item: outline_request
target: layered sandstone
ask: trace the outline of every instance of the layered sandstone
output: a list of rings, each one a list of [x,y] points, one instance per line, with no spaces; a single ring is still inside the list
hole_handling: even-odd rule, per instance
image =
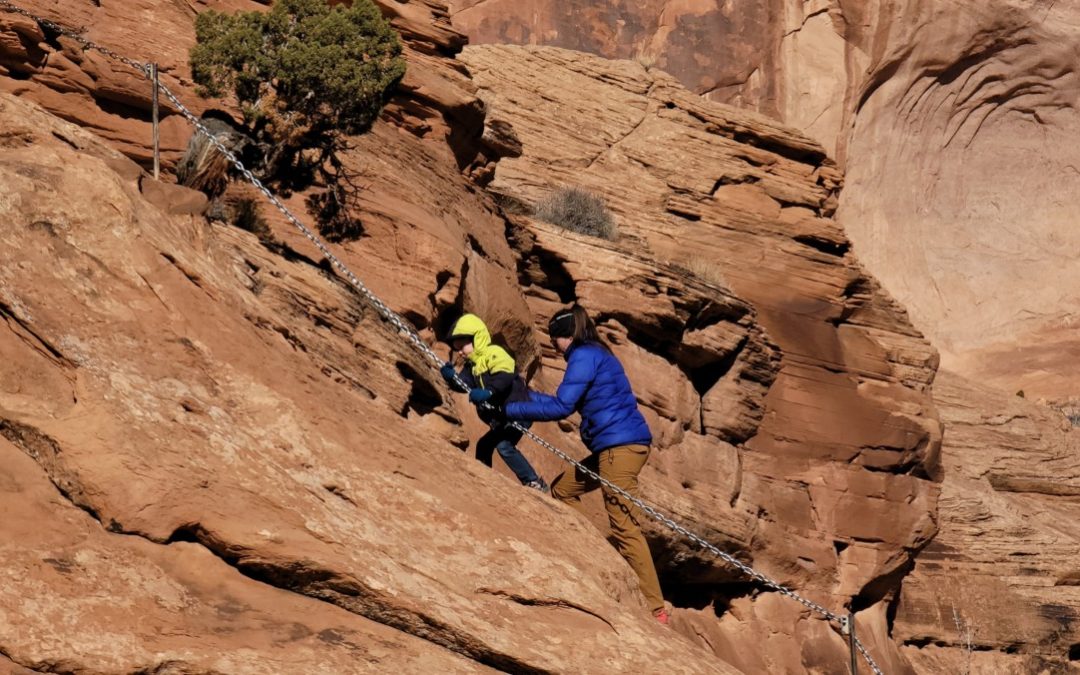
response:
[[[1077,13],[1070,4],[1002,1],[985,4],[945,2],[783,2],[753,8],[714,4],[748,24],[732,30],[714,21],[715,45],[698,43],[698,64],[688,65],[648,52],[639,63],[665,68],[702,94],[765,112],[818,139],[847,171],[836,218],[854,242],[855,253],[912,314],[912,321],[941,349],[944,363],[967,378],[1058,405],[1075,415],[1077,346],[1073,329],[1077,303],[1070,252],[1076,247],[1071,196],[1079,192],[1075,179]],[[686,10],[705,16],[714,3],[587,3],[601,12],[576,14],[581,23],[560,22],[553,4],[536,3],[537,11],[520,19],[548,29],[515,35],[504,4],[455,2],[455,22],[479,41],[561,44],[579,33],[596,38],[570,44],[597,53],[636,59],[642,52],[626,30],[609,34],[593,29],[602,18],[615,17],[618,25],[655,25],[656,19]],[[989,673],[1062,668],[1075,651],[1052,620],[1035,619],[1011,639],[976,644],[975,657]],[[910,637],[911,643],[928,645],[912,659],[931,672],[958,668],[958,629],[950,607],[921,616],[923,637]],[[1000,557],[984,551],[979,560],[1008,561],[1015,547],[1059,537],[1057,524],[1027,521],[1021,529],[981,531],[962,542],[996,548]],[[994,427],[1000,425],[1003,401],[980,393],[956,394],[951,387],[944,404],[948,409],[968,408]],[[1057,465],[1021,460],[1000,481],[1051,488],[1060,478]],[[736,67],[753,76],[726,89],[709,92],[698,79],[702,64],[719,74]],[[1047,562],[1024,571],[1033,585],[1057,584],[1059,562]],[[955,599],[958,616],[984,615],[980,593]],[[1067,493],[1054,502],[1062,520],[1074,520]],[[1003,623],[1013,628],[1045,601],[1028,599],[1020,618]],[[987,577],[982,573],[962,585],[970,591]],[[1000,651],[1033,655],[1011,663]],[[1060,423],[1060,414],[1043,411],[1052,429]],[[970,485],[973,496],[988,488],[984,482]],[[1040,439],[1045,433],[1036,425],[1025,430]],[[749,24],[760,11],[768,15],[764,23]]]
[[[944,371],[935,383],[935,399],[947,429],[942,451],[944,476],[939,503],[939,532],[917,558],[904,583],[895,610],[893,637],[904,645],[902,651],[920,672],[1023,673],[1076,672],[1080,653],[1080,505],[1080,437],[1061,413]]]
[[[527,493],[462,455],[455,414],[425,363],[339,281],[308,259],[271,252],[250,234],[190,216],[172,216],[145,199],[139,168],[86,133],[6,95],[1,102],[4,250],[16,253],[1,270],[4,371],[0,402],[3,461],[5,576],[0,647],[9,659],[26,667],[99,672],[211,668],[240,673],[290,669],[289,663],[314,672],[384,672],[387,668],[477,671],[486,667],[523,672],[647,669],[649,663],[677,661],[692,672],[732,672],[720,662],[659,626],[644,609],[631,572],[591,526],[536,493]],[[103,596],[118,619],[100,611]],[[275,634],[297,644],[277,645]],[[256,658],[232,662],[250,650]]]
[[[287,670],[321,648],[324,672],[340,672],[357,643],[370,646],[352,670],[641,671],[660,663],[690,672],[837,672],[847,663],[843,637],[789,599],[756,586],[658,527],[649,532],[677,628],[705,650],[651,624],[629,571],[587,522],[489,472],[458,451],[482,429],[354,294],[317,264],[318,254],[271,210],[272,242],[202,219],[199,196],[158,184],[89,135],[6,97],[4,112],[5,250],[19,251],[3,268],[4,362],[2,393],[5,511],[52,524],[4,534],[20,572],[0,606],[20,618],[28,606],[78,606],[71,625],[84,642],[58,642],[45,613],[31,631],[0,633],[0,652],[25,666],[129,672],[167,666],[242,670],[220,659],[222,649],[247,649],[252,670]],[[822,145],[767,118],[705,103],[658,71],[555,50],[469,49],[459,64],[446,57],[463,45],[440,2],[384,3],[408,43],[409,75],[382,119],[345,160],[362,181],[363,236],[334,250],[430,340],[461,307],[483,314],[544,389],[556,385],[561,365],[537,331],[554,308],[578,299],[591,308],[630,374],[659,442],[644,478],[647,496],[730,552],[835,611],[859,609],[860,632],[887,673],[956,662],[955,640],[928,590],[942,581],[914,555],[936,532],[939,465],[940,429],[930,391],[937,355],[855,259],[834,215],[841,178]],[[149,136],[144,127],[100,124],[96,77],[49,70],[66,50],[24,25],[0,31],[6,88],[98,133],[143,164]],[[584,238],[497,208],[527,206],[561,184],[584,185],[606,196],[623,234],[614,244]],[[191,13],[168,10],[149,24],[106,20],[116,8],[73,2],[39,7],[55,18],[82,11],[89,33],[132,56],[164,56],[137,46],[147,34],[190,45]],[[147,617],[142,631],[122,616],[98,619],[92,593],[101,588]],[[1047,483],[1014,459],[1003,464],[994,483],[1036,493]],[[1051,624],[1030,619],[1020,653],[1061,663],[1061,652],[1037,646]],[[184,48],[175,48],[168,84],[200,110],[184,79]],[[582,453],[568,426],[539,425],[543,436]],[[529,446],[525,451],[548,478],[563,467]],[[1054,561],[1030,576],[1033,589],[1065,566]],[[218,629],[235,641],[186,640]],[[140,635],[105,654],[116,633]],[[289,636],[296,649],[265,643],[269,636]],[[148,100],[139,99],[132,115],[145,124]],[[1011,649],[999,634],[985,648]],[[984,573],[997,551],[980,552]],[[287,201],[303,214],[303,193]]]
[[[1055,398],[1077,396],[1077,343],[1073,328],[1080,301],[1072,252],[1080,243],[1074,225],[1080,182],[1077,175],[1080,86],[1075,67],[1080,49],[1080,11],[1075,4],[1003,1],[967,6],[937,2],[903,8],[903,19],[886,36],[879,27],[868,72],[857,88],[848,152],[848,184],[840,216],[865,262],[909,308],[916,324],[924,327],[942,350],[945,365],[974,379],[1013,392],[1022,388],[1029,396]]]
[[[634,2],[627,0],[573,0],[560,2],[553,0],[454,0],[450,7],[453,25],[468,35],[472,44],[500,43],[554,46],[601,55],[611,59],[634,59],[677,75],[689,90],[717,100],[746,99],[752,91],[755,103],[761,94],[756,91],[768,83],[763,74],[771,72],[772,56],[757,50],[751,36],[765,36],[772,27],[772,9],[768,3],[754,3],[735,6],[710,0],[650,0]]]
[[[734,3],[717,0],[576,0],[558,2],[554,0],[453,0],[450,10],[454,26],[469,35],[471,44],[517,44],[554,46],[596,54],[613,59],[630,59],[674,75],[689,90],[711,100],[753,109],[781,119],[821,142],[832,153],[843,122],[849,79],[857,79],[866,59],[846,36],[864,33],[873,11],[869,3],[779,0],[754,3]]]
[[[431,373],[344,285],[328,276],[308,247],[268,211],[274,231],[268,248],[251,235],[203,220],[198,195],[156,183],[87,133],[4,98],[5,250],[18,252],[3,269],[6,369],[2,401],[4,437],[39,466],[11,461],[6,527],[54,514],[56,525],[4,533],[17,567],[6,599],[1,650],[11,662],[37,668],[124,672],[210,668],[238,671],[384,672],[388,669],[547,672],[597,669],[642,670],[657,662],[681,663],[688,671],[731,672],[723,663],[659,628],[643,608],[631,573],[591,526],[537,496],[529,497],[459,452],[467,442],[455,409]],[[429,336],[447,307],[481,303],[489,282],[510,314],[528,312],[512,282],[514,261],[493,203],[477,193],[461,170],[485,166],[480,107],[459,67],[443,57],[465,41],[446,26],[439,3],[387,4],[409,44],[410,70],[398,97],[349,162],[365,175],[364,236],[337,253]],[[66,47],[39,41],[33,25],[11,29],[46,56],[44,65],[8,48],[4,86],[102,135],[130,157],[145,162],[149,137],[139,129],[95,123],[97,94],[42,75]],[[56,20],[84,11],[93,39],[133,57],[168,54],[133,47],[149,34],[162,44],[191,45],[191,13],[158,13],[163,24],[107,21],[108,7],[74,4],[37,8]],[[100,588],[120,607],[146,606],[142,627],[95,615]],[[257,652],[244,667],[221,658],[225,650]],[[165,82],[187,101],[193,100],[182,74]],[[59,628],[79,635],[79,644],[55,639]],[[206,583],[199,571],[222,576],[219,586]],[[292,640],[277,648],[265,642],[280,634]],[[210,630],[226,635],[218,642],[199,639]],[[66,623],[54,626],[57,611],[68,609]],[[584,653],[556,647],[573,640]],[[303,214],[303,194],[289,202]],[[154,642],[154,632],[181,637]],[[145,122],[147,99],[135,106]],[[263,618],[273,610],[282,627]],[[533,322],[525,313],[520,334]]]
[[[945,366],[981,381],[1051,399],[1076,397],[1078,347],[1073,330],[1080,301],[1071,253],[1080,243],[1072,225],[1078,193],[1076,137],[1080,91],[1075,65],[1080,48],[1080,14],[1073,4],[1006,0],[978,3],[864,0],[775,0],[765,3],[588,1],[575,3],[536,1],[519,13],[520,2],[459,0],[452,7],[454,23],[475,41],[563,46],[617,58],[632,58],[672,73],[694,92],[768,114],[818,140],[847,172],[839,219],[867,267],[911,313],[913,323],[940,348]]]
[[[520,156],[501,159],[489,187],[506,204],[530,205],[564,184],[584,187],[603,195],[617,219],[621,237],[613,244],[596,243],[525,220],[532,239],[522,252],[530,263],[521,278],[535,313],[544,318],[558,303],[577,298],[595,310],[625,363],[649,363],[658,353],[677,366],[681,358],[671,341],[688,334],[684,323],[657,330],[652,301],[633,300],[635,276],[623,271],[617,289],[595,283],[610,278],[605,263],[615,250],[624,259],[640,256],[687,265],[698,257],[716,264],[713,294],[731,294],[750,306],[767,342],[743,338],[742,351],[714,382],[699,368],[675,380],[647,377],[639,397],[653,410],[662,441],[655,486],[692,485],[709,452],[729,478],[707,497],[690,487],[686,496],[663,496],[685,518],[719,538],[769,574],[839,608],[851,604],[884,633],[885,609],[911,556],[935,531],[936,489],[928,477],[935,473],[940,430],[929,394],[937,354],[909,325],[904,314],[856,264],[842,231],[831,218],[840,177],[816,142],[753,114],[701,101],[669,77],[628,61],[615,62],[556,48],[469,47],[461,55],[488,106],[488,135],[520,148]],[[686,591],[679,604],[694,608],[681,619],[708,645],[741,668],[794,672],[844,663],[840,639],[778,595],[748,593],[731,570],[655,533],[664,575]],[[736,647],[748,623],[776,637],[766,655],[750,657]],[[724,421],[741,398],[757,415],[735,415],[745,426],[727,430]],[[689,421],[666,426],[672,408],[701,405]],[[671,303],[663,277],[640,295]],[[762,399],[746,399],[747,383],[768,387]],[[676,393],[697,389],[701,400]]]

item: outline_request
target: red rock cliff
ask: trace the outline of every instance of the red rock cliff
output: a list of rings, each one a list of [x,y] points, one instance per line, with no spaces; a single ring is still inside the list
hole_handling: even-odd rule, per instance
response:
[[[270,250],[246,233],[177,212],[189,195],[154,183],[107,144],[146,164],[148,101],[138,78],[113,71],[32,23],[2,15],[3,88],[22,98],[3,98],[5,249],[18,252],[2,274],[5,370],[0,405],[5,445],[5,540],[14,560],[3,611],[32,618],[34,629],[0,633],[0,651],[24,667],[123,672],[166,667],[261,673],[319,663],[323,672],[494,668],[527,672],[642,671],[660,662],[695,672],[839,670],[848,658],[842,637],[785,597],[758,588],[658,528],[650,533],[678,632],[660,630],[643,610],[630,573],[589,523],[493,474],[458,451],[477,430],[431,374],[282,222],[271,222],[280,245]],[[447,307],[463,306],[486,316],[545,388],[557,382],[559,366],[536,329],[556,305],[577,298],[589,306],[627,367],[659,440],[645,481],[649,497],[754,566],[834,610],[859,609],[861,634],[888,672],[909,668],[909,657],[890,640],[903,577],[937,528],[939,424],[930,393],[937,355],[857,261],[833,216],[841,177],[818,142],[757,115],[704,102],[659,72],[558,50],[471,48],[457,62],[447,57],[463,45],[439,2],[386,3],[409,44],[410,73],[384,117],[347,158],[365,178],[364,237],[335,250],[430,339]],[[191,12],[142,5],[142,10],[75,3],[27,5],[59,21],[78,16],[87,36],[132,56],[170,63],[166,85],[187,91],[183,53],[191,42]],[[574,236],[496,206],[531,203],[563,182],[586,185],[607,197],[623,233],[615,244]],[[173,114],[172,156],[184,146],[187,132]],[[531,447],[526,451],[549,476],[559,465]],[[577,443],[552,425],[543,434],[570,448]],[[102,614],[99,589],[126,612]],[[252,654],[243,664],[227,660],[229,649]]]
[[[1076,248],[1077,144],[1079,85],[1076,74],[1079,14],[1075,4],[994,0],[986,3],[894,0],[773,0],[766,2],[581,0],[577,2],[485,0],[457,0],[452,7],[453,21],[476,42],[554,45],[638,61],[670,72],[696,93],[763,112],[817,139],[846,171],[846,185],[837,217],[870,271],[910,310],[914,324],[940,348],[945,367],[1012,391],[1058,400],[1077,397],[1076,278],[1070,255]]]

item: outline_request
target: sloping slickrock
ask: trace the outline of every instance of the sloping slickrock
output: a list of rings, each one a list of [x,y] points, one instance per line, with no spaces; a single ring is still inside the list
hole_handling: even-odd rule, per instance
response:
[[[631,571],[590,525],[569,510],[496,476],[453,446],[465,441],[431,369],[344,285],[304,258],[271,252],[247,232],[209,225],[199,217],[166,215],[141,197],[132,163],[73,126],[6,94],[0,100],[4,146],[0,161],[0,245],[9,253],[0,269],[0,353],[4,353],[0,417],[3,438],[33,459],[67,500],[90,514],[107,531],[154,542],[130,544],[170,556],[214,557],[251,579],[326,603],[329,618],[345,610],[436,645],[424,653],[446,658],[435,670],[452,669],[466,656],[476,664],[520,672],[644,671],[656,663],[678,664],[682,672],[734,672],[719,661],[660,626],[647,614]],[[71,659],[71,670],[94,670],[86,654],[27,638],[49,627],[49,615],[33,614],[0,625],[0,650],[18,665]],[[44,552],[24,562],[39,575],[54,574],[44,542],[29,539],[17,548]],[[100,620],[71,627],[88,641],[109,639]],[[144,646],[118,643],[112,658],[134,663]],[[181,633],[199,633],[199,615],[172,617]],[[407,663],[407,655],[387,655],[387,662]],[[297,597],[295,607],[314,606]]]
[[[429,643],[313,599],[262,584],[245,577],[199,545],[181,542],[164,546],[140,538],[107,532],[92,516],[69,503],[30,456],[4,439],[0,439],[0,542],[4,563],[0,576],[0,623],[9,627],[2,639],[4,651],[27,666],[43,672],[114,673],[151,672],[255,673],[280,672],[338,673],[385,672],[392,670],[465,673],[494,672]]]
[[[752,307],[756,322],[781,353],[780,368],[764,400],[764,415],[741,451],[741,489],[760,520],[748,553],[764,571],[813,594],[830,594],[835,606],[852,601],[858,610],[891,599],[913,552],[925,544],[935,531],[936,487],[928,478],[937,468],[941,431],[928,390],[938,361],[935,352],[908,323],[906,315],[854,261],[842,231],[832,219],[840,177],[817,143],[757,115],[702,101],[664,74],[649,72],[634,62],[615,62],[553,48],[482,46],[466,48],[461,55],[488,106],[488,125],[521,144],[521,156],[502,158],[488,188],[507,203],[529,206],[564,184],[584,187],[604,197],[619,223],[621,250],[685,264],[698,257],[715,263],[734,295]],[[770,666],[791,672],[840,657],[827,641],[820,651],[779,657]],[[732,578],[710,562],[696,573],[673,565],[684,584]],[[586,295],[572,286],[570,292],[533,303],[541,317],[556,302]],[[791,636],[789,617],[773,614],[770,629]],[[566,235],[564,243],[546,245],[567,259],[578,241]],[[578,289],[597,272],[582,264],[577,275],[567,270]],[[607,328],[636,341],[619,316]],[[640,311],[625,298],[621,311],[629,317]],[[700,519],[725,521],[720,509]],[[677,388],[668,384],[666,395],[677,398]],[[765,604],[751,603],[765,614]]]
[[[387,1],[377,3],[402,36],[409,67],[399,89],[370,133],[348,140],[353,149],[342,157],[354,183],[358,185],[362,237],[339,245],[335,251],[352,267],[365,270],[364,280],[429,338],[441,337],[440,315],[463,299],[478,300],[473,309],[498,319],[507,335],[523,344],[525,361],[536,360],[523,300],[509,284],[489,297],[477,298],[478,282],[469,286],[463,279],[484,268],[512,282],[513,256],[503,236],[504,225],[489,197],[480,197],[474,184],[463,172],[481,179],[490,172],[500,150],[483,137],[483,109],[471,83],[451,57],[467,40],[450,26],[445,3],[435,0]],[[90,129],[145,167],[150,165],[150,88],[135,73],[65,38],[54,41],[36,22],[0,11],[0,88],[35,101],[56,115]],[[84,29],[82,35],[129,58],[158,60],[164,81],[196,114],[211,106],[237,114],[227,101],[205,101],[195,96],[187,60],[197,10],[246,11],[265,9],[267,4],[242,0],[201,2],[188,7],[145,2],[100,5],[90,0],[63,0],[59,3],[25,0],[20,6],[62,24]],[[191,128],[165,107],[163,126],[163,167],[167,175],[190,138]],[[282,243],[311,259],[319,254],[275,209],[263,207],[262,214]],[[307,214],[306,200],[319,186],[293,193],[286,201],[294,213]],[[233,188],[229,196],[262,198],[252,191]],[[126,107],[116,108],[119,97]]]
[[[943,449],[944,480],[939,501],[939,533],[917,558],[897,604],[894,637],[907,645],[902,650],[921,672],[1019,673],[1076,672],[1080,648],[1080,504],[1080,437],[1061,413],[942,371],[935,386],[935,399],[947,428]]]

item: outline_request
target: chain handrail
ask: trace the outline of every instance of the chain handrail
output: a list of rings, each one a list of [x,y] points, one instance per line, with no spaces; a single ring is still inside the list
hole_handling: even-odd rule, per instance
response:
[[[379,315],[390,324],[438,368],[445,363],[403,317],[392,309],[373,292],[337,257],[321,239],[283,204],[240,160],[180,100],[170,89],[159,81],[158,88],[170,101],[179,113],[225,157],[247,181],[262,193],[320,252],[331,264],[376,310]],[[638,507],[652,519],[729,564],[748,577],[799,603],[841,628],[846,619],[752,568],[662,513],[656,508],[606,479],[518,422],[510,422],[515,429],[616,494]],[[123,56],[85,38],[74,30],[33,14],[12,4],[9,0],[0,0],[1,9],[32,19],[49,29],[78,41],[84,48],[96,51],[130,67],[151,80],[152,66]],[[854,644],[875,675],[884,674],[857,636]],[[469,386],[455,373],[454,383],[467,390]],[[490,404],[484,403],[482,407],[494,409]]]

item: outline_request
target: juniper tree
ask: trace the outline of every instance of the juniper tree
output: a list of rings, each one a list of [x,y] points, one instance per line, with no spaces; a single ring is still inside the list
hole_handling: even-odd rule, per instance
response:
[[[350,236],[347,203],[354,187],[339,158],[346,136],[368,131],[406,69],[399,37],[370,0],[354,0],[351,5],[328,5],[326,0],[276,0],[269,12],[222,13],[209,10],[196,17],[196,44],[190,52],[192,72],[200,94],[206,97],[232,96],[239,106],[247,132],[262,151],[258,161],[262,175],[288,188],[303,187],[317,175],[324,179],[329,189],[314,201],[323,225],[329,235]]]

